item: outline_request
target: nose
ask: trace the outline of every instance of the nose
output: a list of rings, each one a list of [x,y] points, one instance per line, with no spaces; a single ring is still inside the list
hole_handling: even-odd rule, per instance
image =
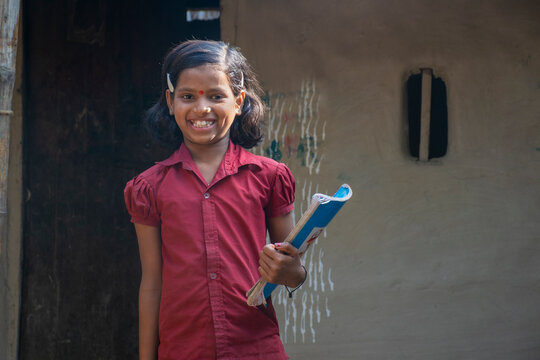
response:
[[[203,100],[199,101],[198,101],[194,110],[198,113],[203,114],[207,114],[211,112],[211,107]]]

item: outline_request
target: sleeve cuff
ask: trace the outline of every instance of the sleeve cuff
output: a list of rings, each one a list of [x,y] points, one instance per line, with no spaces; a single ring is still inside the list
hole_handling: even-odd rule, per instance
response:
[[[278,217],[286,214],[290,212],[294,209],[294,203],[289,204],[280,208],[274,209],[270,212],[268,213],[268,217]]]
[[[158,221],[146,218],[141,218],[131,216],[131,222],[135,224],[140,224],[149,226],[158,227],[161,225],[160,221]]]

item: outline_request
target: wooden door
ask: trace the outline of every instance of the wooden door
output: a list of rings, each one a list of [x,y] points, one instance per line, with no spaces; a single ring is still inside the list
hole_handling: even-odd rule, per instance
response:
[[[23,3],[24,16],[25,84],[24,182],[26,188],[20,352],[20,359],[135,359],[137,352],[137,296],[140,268],[136,238],[123,203],[123,186],[133,176],[169,153],[153,145],[141,128],[141,115],[157,97],[161,57],[171,45],[189,38],[219,39],[219,20],[186,23],[186,9],[190,7],[219,7],[218,1],[154,1],[28,0]]]

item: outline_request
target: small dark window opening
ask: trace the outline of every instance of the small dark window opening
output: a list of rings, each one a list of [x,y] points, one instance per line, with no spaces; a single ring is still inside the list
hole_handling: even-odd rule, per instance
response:
[[[442,79],[434,76],[431,77],[430,112],[429,110],[429,135],[428,139],[422,139],[422,118],[422,73],[409,76],[407,83],[408,125],[409,129],[409,147],[410,153],[413,157],[420,158],[420,148],[421,140],[428,141],[428,159],[441,157],[446,155],[448,142],[448,125],[447,106],[446,85]]]

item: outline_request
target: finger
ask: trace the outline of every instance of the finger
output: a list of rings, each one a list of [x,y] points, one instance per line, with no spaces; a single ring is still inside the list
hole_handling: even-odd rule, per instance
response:
[[[294,257],[295,256],[298,254],[298,249],[290,243],[288,242],[281,242],[283,243],[278,243],[274,244],[275,248],[280,252]]]
[[[271,275],[272,274],[265,269],[266,268],[260,267],[258,269],[259,273],[264,280],[270,283],[274,283],[275,282],[275,278]]]
[[[260,266],[258,267],[258,271],[262,278],[266,280],[264,281],[268,281],[268,275],[264,268]]]
[[[276,268],[279,268],[288,263],[292,257],[287,254],[281,253],[278,251],[274,249],[269,254],[263,251],[261,252],[260,257],[259,259],[264,261],[268,266],[270,270],[271,271],[275,271]]]
[[[273,262],[272,259],[263,254],[259,259],[259,265],[264,268],[267,272],[271,270]]]
[[[275,249],[271,250],[269,250],[265,248],[262,249],[259,254],[259,259],[264,259],[269,263],[275,260],[276,255],[279,255]]]
[[[277,255],[277,252],[275,247],[274,244],[268,244],[263,247],[262,252],[263,253],[268,256],[268,257],[273,258]]]

